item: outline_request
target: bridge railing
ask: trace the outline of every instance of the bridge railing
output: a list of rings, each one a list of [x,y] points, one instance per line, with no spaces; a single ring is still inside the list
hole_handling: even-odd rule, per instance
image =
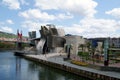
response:
[[[17,42],[19,41],[15,38],[0,38],[0,41],[11,42]],[[29,42],[27,39],[23,38],[22,41],[19,42]]]

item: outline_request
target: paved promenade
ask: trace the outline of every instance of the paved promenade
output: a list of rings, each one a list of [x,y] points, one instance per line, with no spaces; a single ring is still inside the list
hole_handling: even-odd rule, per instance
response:
[[[120,79],[120,73],[116,72],[104,71],[97,70],[92,68],[84,67],[72,64],[70,62],[66,61],[65,61],[62,59],[66,56],[65,55],[64,53],[59,54],[61,53],[51,53],[53,54],[39,55],[28,55],[26,56],[31,57],[44,60],[55,63],[68,66],[75,68],[80,69],[91,72],[104,75],[114,77]]]

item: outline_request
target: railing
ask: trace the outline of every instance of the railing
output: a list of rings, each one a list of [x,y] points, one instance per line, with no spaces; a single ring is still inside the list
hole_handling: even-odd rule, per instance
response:
[[[11,40],[0,40],[0,42],[20,42],[25,43],[29,43],[29,41],[23,41]]]
[[[0,38],[0,41],[9,42],[17,42],[19,41],[15,38]],[[19,42],[27,42],[29,41],[25,38],[23,38],[22,41]]]

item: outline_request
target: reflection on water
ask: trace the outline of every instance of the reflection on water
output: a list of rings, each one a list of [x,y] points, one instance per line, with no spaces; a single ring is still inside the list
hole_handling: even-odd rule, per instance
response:
[[[20,57],[16,57],[16,79],[19,80],[21,75],[21,61]]]
[[[87,80],[80,77],[74,75],[63,71],[48,67],[49,66],[45,66],[41,64],[36,63],[26,60],[22,58],[13,56],[12,52],[0,52],[0,80]]]

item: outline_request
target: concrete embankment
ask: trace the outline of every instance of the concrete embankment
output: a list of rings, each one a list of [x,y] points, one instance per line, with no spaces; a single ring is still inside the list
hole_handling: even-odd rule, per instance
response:
[[[27,55],[21,52],[15,52],[16,57],[17,56],[21,56],[25,58],[39,63],[49,66],[59,69],[72,73],[77,75],[82,76],[89,79],[98,80],[119,80],[120,78],[120,73],[112,72],[101,71],[93,69],[80,66],[75,65],[70,63],[71,62],[64,61],[62,56],[60,55],[56,57],[54,57],[56,56],[52,57],[49,55]]]

